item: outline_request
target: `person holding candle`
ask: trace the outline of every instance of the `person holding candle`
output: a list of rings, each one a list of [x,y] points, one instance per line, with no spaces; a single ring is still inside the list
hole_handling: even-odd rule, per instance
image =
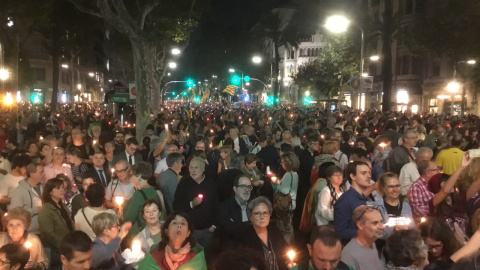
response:
[[[251,180],[254,187],[258,187],[255,193],[255,197],[259,196],[261,191],[260,187],[263,183],[262,179],[262,175],[260,171],[258,170],[257,165],[258,158],[253,154],[246,154],[244,157],[242,165],[242,170],[244,174],[248,176]]]
[[[185,270],[189,269],[202,270],[207,270],[207,267],[203,248],[197,242],[193,236],[193,224],[188,215],[182,212],[173,212],[167,219],[161,232],[161,241],[157,249],[148,254],[140,264],[138,269],[163,270]]]
[[[49,180],[46,184],[42,196],[43,206],[39,213],[38,219],[40,227],[40,231],[42,242],[45,246],[51,249],[51,263],[52,267],[60,266],[60,256],[58,251],[62,238],[71,231],[73,230],[73,225],[69,209],[64,205],[63,200],[65,192],[65,184],[63,180],[56,178]]]
[[[29,249],[22,245],[14,244],[7,244],[0,248],[0,260],[2,263],[0,269],[5,270],[15,270],[32,269],[28,268],[29,253],[30,253]]]
[[[59,174],[64,174],[73,180],[72,169],[65,163],[66,161],[65,152],[63,148],[62,147],[58,147],[53,150],[53,156],[52,163],[49,164],[45,166],[44,171],[45,169],[45,178],[46,180],[54,178]]]
[[[397,175],[389,172],[390,173],[385,173],[379,177],[378,181],[379,185],[379,190],[383,195],[382,199],[374,201],[372,205],[377,206],[378,211],[382,214],[383,223],[387,223],[390,218],[396,218],[401,217],[409,220],[409,224],[402,225],[388,226],[385,227],[382,239],[385,239],[395,231],[409,228],[411,229],[415,227],[415,223],[413,220],[413,214],[410,206],[401,195],[401,186]]]
[[[298,186],[298,178],[297,171],[299,167],[299,161],[294,153],[289,152],[282,155],[281,158],[281,164],[283,168],[286,172],[281,180],[281,181],[272,182],[275,192],[279,192],[285,195],[289,195],[292,201],[289,209],[279,209],[275,213],[277,220],[276,224],[277,226],[284,236],[287,243],[289,244],[293,241],[294,237],[294,233],[292,220],[293,216],[293,212],[296,208],[296,202]],[[273,207],[277,207],[275,203]],[[274,203],[275,201],[275,195],[274,196]]]
[[[122,196],[124,200],[129,201],[136,189],[132,181],[132,176],[131,169],[130,165],[127,160],[121,159],[115,164],[114,168],[116,173],[117,179],[112,180],[110,182],[105,190],[105,199],[106,197],[105,205],[107,208],[114,209],[118,209],[119,205],[116,204],[114,200],[116,196]]]
[[[97,215],[93,218],[92,228],[96,235],[96,237],[93,241],[92,252],[92,263],[91,265],[93,269],[117,270],[124,269],[129,269],[125,263],[125,259],[120,255],[120,243],[126,236],[131,226],[131,222],[127,222],[122,225],[119,224],[119,219],[117,215],[105,212]]]
[[[3,227],[7,229],[7,233],[0,233],[0,247],[1,247],[7,244],[18,244],[23,245],[28,242],[30,254],[29,260],[25,267],[25,269],[39,270],[48,268],[49,262],[45,253],[41,242],[37,235],[27,232],[31,221],[31,216],[29,212],[22,208],[18,207],[8,211],[6,215],[2,216],[2,221]]]
[[[205,170],[205,161],[199,157],[195,157],[190,161],[189,168],[190,176],[183,179],[178,184],[173,205],[173,210],[186,212],[192,219],[195,229],[192,233],[197,240],[205,249],[208,254],[215,229],[215,215],[218,202],[217,186],[214,181],[203,174]],[[204,198],[199,198],[201,194]]]
[[[251,224],[236,234],[236,244],[242,247],[251,248],[260,254],[263,254],[264,261],[267,270],[286,270],[287,268],[286,260],[287,248],[287,244],[284,238],[277,228],[269,223],[273,210],[271,202],[265,196],[261,196],[249,201],[247,208],[247,214],[250,220]]]
[[[86,188],[85,194],[85,198],[88,200],[89,206],[86,206],[77,212],[74,217],[75,225],[75,229],[83,231],[88,234],[92,241],[96,236],[92,228],[93,218],[98,214],[105,212],[116,214],[112,209],[108,209],[103,206],[105,201],[105,190],[101,184],[97,183],[93,183]]]
[[[161,235],[162,225],[160,222],[160,216],[162,212],[162,208],[156,201],[151,199],[147,199],[143,205],[141,210],[143,217],[146,222],[145,228],[138,233],[134,239],[140,242],[141,248],[144,253],[148,254],[153,246],[155,246],[162,240]]]

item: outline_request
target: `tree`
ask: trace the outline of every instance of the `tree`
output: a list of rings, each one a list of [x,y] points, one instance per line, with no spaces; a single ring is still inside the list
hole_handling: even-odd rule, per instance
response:
[[[382,62],[383,91],[383,98],[382,111],[386,112],[391,110],[391,102],[392,82],[393,78],[392,71],[392,44],[393,24],[394,20],[393,13],[393,0],[385,0],[384,4],[385,8],[383,16],[382,41],[383,41],[382,50],[383,61]]]
[[[135,1],[113,0],[94,0],[88,1],[70,0],[79,10],[103,19],[106,23],[121,34],[127,37],[131,43],[137,92],[136,101],[136,124],[137,136],[140,140],[149,120],[150,110],[156,109],[151,105],[160,100],[160,83],[165,72],[165,66],[169,45],[184,41],[189,38],[189,32],[196,23],[196,17],[199,11],[200,1],[178,0],[174,2],[167,0],[141,0]]]
[[[281,59],[279,53],[279,48],[283,46],[287,48],[292,47],[297,47],[300,38],[295,25],[291,22],[289,23],[284,21],[284,19],[278,11],[273,13],[269,13],[262,17],[260,21],[253,29],[254,35],[264,44],[265,48],[273,48],[274,52],[273,67],[273,79],[274,83],[273,87],[274,91],[274,106],[278,106],[279,84],[278,80],[279,70],[279,66]]]
[[[306,88],[324,95],[330,98],[337,95],[340,87],[347,83],[354,74],[358,73],[359,64],[359,56],[358,51],[353,42],[351,37],[347,35],[341,35],[335,37],[329,36],[325,36],[324,41],[325,45],[316,59],[299,67],[298,72],[292,76],[296,84],[301,88]]]

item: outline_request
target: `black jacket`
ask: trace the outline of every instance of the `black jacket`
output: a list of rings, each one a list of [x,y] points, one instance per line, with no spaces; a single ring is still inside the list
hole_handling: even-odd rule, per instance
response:
[[[234,187],[234,181],[237,176],[244,173],[239,169],[233,168],[232,169],[228,169],[222,172],[218,175],[217,182],[219,198],[220,202],[222,202],[228,199],[229,198],[234,196],[233,185]]]
[[[268,227],[268,238],[272,244],[273,251],[276,257],[277,263],[279,270],[287,270],[287,264],[288,258],[286,257],[287,251],[287,244],[284,239],[284,238],[274,225],[270,223]],[[259,254],[263,257],[263,249],[261,240],[256,233],[252,224],[241,231],[236,235],[236,243],[241,246],[254,249]]]
[[[240,206],[236,201],[235,197],[231,197],[225,201],[221,203],[218,209],[216,219],[217,217],[217,222],[220,226],[219,228],[221,236],[222,242],[222,247],[233,247],[234,238],[235,234],[244,229],[250,224],[249,221],[245,222],[242,222],[242,211]]]
[[[237,154],[244,155],[245,155],[249,153],[249,151],[244,140],[240,137],[238,137],[239,141],[239,143],[240,153]],[[232,139],[231,138],[227,138],[226,140],[225,138],[224,144],[230,145],[234,145],[234,143]]]
[[[93,166],[92,165],[89,169],[89,170],[86,175],[93,178],[96,183],[100,183],[103,184],[104,187],[106,187],[101,181],[101,180],[96,168]],[[106,178],[106,181],[107,187],[111,180],[111,172],[109,169],[107,160],[105,160],[105,162],[103,166],[103,170]]]

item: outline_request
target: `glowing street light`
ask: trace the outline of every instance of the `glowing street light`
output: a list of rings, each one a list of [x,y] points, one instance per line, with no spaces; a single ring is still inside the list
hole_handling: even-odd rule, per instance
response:
[[[374,56],[370,56],[370,60],[375,62],[376,61],[377,61],[381,58],[377,55],[372,55]]]
[[[455,81],[451,81],[451,83],[450,81],[446,87],[447,91],[451,93],[457,93],[460,87],[459,83]]]
[[[175,55],[179,55],[181,52],[181,50],[177,48],[173,48],[171,51],[172,54]]]
[[[231,68],[229,70],[230,73],[234,73],[235,71],[235,69]]]
[[[91,77],[94,77],[95,74],[92,72],[91,72],[87,74]]]
[[[175,62],[171,62],[169,63],[168,64],[169,68],[174,69],[178,66],[177,65]]]
[[[325,26],[328,30],[334,33],[342,33],[346,31],[350,23],[350,22],[345,16],[339,15],[334,15],[327,18],[327,20]]]
[[[260,64],[262,62],[262,58],[259,56],[255,56],[252,58],[252,62],[256,64]]]
[[[473,60],[469,60],[468,59],[467,64],[473,65],[476,64],[476,60],[475,60],[471,59]]]
[[[67,64],[62,64],[61,67],[65,69],[68,69],[69,67],[69,65]]]
[[[13,100],[12,96],[10,92],[7,92],[5,97],[4,99],[4,103],[7,105],[11,105],[13,104]]]

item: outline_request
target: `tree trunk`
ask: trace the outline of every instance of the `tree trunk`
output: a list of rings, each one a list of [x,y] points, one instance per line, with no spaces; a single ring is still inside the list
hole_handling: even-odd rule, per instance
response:
[[[274,65],[274,69],[273,73],[274,79],[273,91],[274,97],[273,103],[274,107],[277,107],[279,104],[279,82],[278,78],[279,74],[279,61],[280,63],[279,49],[276,42],[274,44],[275,58]],[[278,102],[277,100],[278,98]]]
[[[157,84],[154,77],[155,65],[155,45],[149,44],[148,41],[142,40],[131,40],[135,75],[135,83],[137,91],[136,96],[136,137],[138,141],[142,140],[144,132],[149,121],[150,112],[149,111],[150,87]]]
[[[383,42],[382,53],[384,59],[382,65],[383,89],[383,102],[382,111],[386,112],[391,110],[392,84],[392,55],[391,40],[393,25],[393,5],[392,0],[385,0],[385,9],[383,25]]]
[[[74,95],[73,95],[75,87],[76,87],[75,81],[74,68],[74,60],[73,55],[70,59],[69,64],[70,86],[69,97],[69,102],[71,105],[73,109],[74,106]]]

